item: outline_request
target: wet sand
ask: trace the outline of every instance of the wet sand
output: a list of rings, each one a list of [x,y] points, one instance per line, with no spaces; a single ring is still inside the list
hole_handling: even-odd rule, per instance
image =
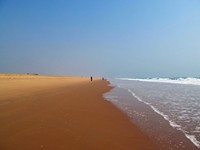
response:
[[[165,120],[162,116],[153,111],[153,109],[149,106],[139,101],[134,97],[127,90],[116,87],[109,93],[113,93],[110,95],[114,95],[118,97],[118,99],[122,99],[123,97],[123,103],[122,101],[120,106],[118,102],[112,101],[114,105],[120,109],[126,114],[127,114],[134,124],[138,126],[143,132],[149,135],[156,145],[157,144],[163,150],[198,150],[198,148],[188,139],[186,137],[182,132],[170,126],[169,122]],[[128,109],[124,109],[125,106]],[[126,111],[129,110],[128,112]]]
[[[38,149],[51,150],[109,150],[113,149],[116,150],[155,150],[159,149],[151,140],[148,136],[141,132],[138,127],[131,123],[128,117],[110,103],[102,98],[102,94],[110,90],[108,86],[108,82],[96,79],[91,83],[89,78],[81,77],[64,77],[32,75],[0,75],[0,150],[34,150]]]

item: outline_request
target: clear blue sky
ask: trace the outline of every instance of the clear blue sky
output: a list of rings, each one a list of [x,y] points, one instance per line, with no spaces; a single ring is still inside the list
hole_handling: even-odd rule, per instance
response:
[[[200,0],[70,0],[0,0],[0,72],[15,73],[63,74],[64,75],[88,75],[112,77],[166,77],[189,76],[200,76]]]

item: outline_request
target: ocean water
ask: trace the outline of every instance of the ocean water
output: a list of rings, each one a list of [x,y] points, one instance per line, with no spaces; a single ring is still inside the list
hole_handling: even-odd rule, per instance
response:
[[[111,85],[117,88],[118,92],[109,92],[104,95],[105,98],[113,103],[118,107],[124,111],[129,116],[134,118],[137,114],[141,119],[144,118],[147,113],[139,111],[130,105],[134,106],[134,102],[135,98],[138,102],[140,102],[147,106],[169,123],[169,125],[178,131],[182,132],[187,139],[197,148],[200,148],[200,79],[192,78],[179,78],[169,79],[165,78],[165,79],[161,78],[153,79],[135,79],[120,78],[116,79],[109,79]],[[129,93],[129,97],[127,101],[124,95],[123,98],[123,93]],[[132,121],[137,121],[136,119]]]

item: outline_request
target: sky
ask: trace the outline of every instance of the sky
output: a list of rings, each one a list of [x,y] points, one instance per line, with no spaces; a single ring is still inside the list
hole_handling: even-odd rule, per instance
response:
[[[32,73],[56,75],[96,76],[113,77],[131,77],[135,78],[156,77],[200,77],[200,0],[83,0],[13,0],[0,0],[0,73]]]

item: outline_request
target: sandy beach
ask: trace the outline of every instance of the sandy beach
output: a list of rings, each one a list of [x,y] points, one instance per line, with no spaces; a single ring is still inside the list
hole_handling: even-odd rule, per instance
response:
[[[34,75],[0,74],[0,150],[34,150],[38,149],[53,150],[103,150],[109,150],[113,149],[118,150],[154,150],[158,149],[153,143],[150,138],[139,130],[138,127],[131,123],[128,117],[115,107],[109,102],[103,99],[102,94],[110,90],[112,88],[108,86],[108,82],[97,78],[92,83],[88,77],[63,77]]]

